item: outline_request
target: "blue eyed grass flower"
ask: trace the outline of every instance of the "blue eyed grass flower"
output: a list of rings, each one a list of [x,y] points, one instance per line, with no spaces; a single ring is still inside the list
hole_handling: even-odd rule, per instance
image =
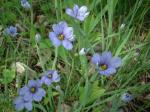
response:
[[[31,8],[31,7],[30,3],[26,0],[21,0],[21,6],[26,9],[27,9],[27,10]]]
[[[32,109],[32,100],[27,100],[22,97],[23,96],[20,96],[16,97],[14,101],[14,105],[16,110],[19,111],[23,110],[24,108],[28,110],[29,111],[33,110]]]
[[[41,87],[42,84],[40,80],[29,80],[28,85],[27,85],[20,89],[22,90],[19,91],[19,95],[24,96],[22,97],[26,100],[30,100],[31,99],[38,102],[42,100],[42,99],[45,95],[46,93],[44,89],[42,88]]]
[[[43,83],[49,86],[51,83],[55,82],[59,82],[60,81],[60,77],[58,73],[56,73],[58,72],[54,70],[50,70],[48,71],[43,75],[41,79],[42,83]]]
[[[66,10],[66,14],[68,14],[68,15],[77,19],[80,21],[84,21],[85,19],[89,14],[90,13],[86,11],[88,10],[86,6],[81,6],[79,9],[79,6],[75,4],[73,8],[74,9],[67,8]]]
[[[133,95],[132,95],[128,93],[124,93],[121,97],[121,100],[126,103],[131,102],[129,101],[133,100]]]
[[[73,47],[72,43],[74,40],[73,28],[72,27],[68,27],[67,23],[65,22],[60,22],[57,24],[55,24],[51,27],[53,28],[53,32],[51,32],[49,33],[49,37],[55,47],[60,47],[58,46],[63,45],[67,50],[71,50]]]
[[[104,51],[101,55],[96,53],[96,54],[93,55],[92,59],[92,63],[95,64],[98,71],[100,75],[110,76],[112,74],[116,73],[116,69],[121,66],[122,62],[120,57],[112,57],[112,53],[110,52],[105,51],[105,53]]]
[[[6,33],[11,36],[14,37],[18,34],[17,32],[17,28],[13,26],[11,26],[6,29]]]

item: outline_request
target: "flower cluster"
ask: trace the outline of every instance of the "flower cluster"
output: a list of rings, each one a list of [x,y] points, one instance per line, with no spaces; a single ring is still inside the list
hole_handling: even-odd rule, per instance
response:
[[[29,80],[27,85],[26,85],[19,90],[19,95],[14,101],[15,107],[17,111],[19,111],[25,108],[29,111],[33,110],[32,109],[32,103],[33,101],[40,102],[45,97],[46,93],[46,92],[42,87],[43,83],[44,84],[48,86],[52,84],[54,82],[59,82],[60,80],[60,76],[57,71],[53,70],[50,70],[45,72],[41,79],[35,80]],[[65,49],[70,50],[74,49],[73,48],[73,42],[75,39],[73,27],[69,27],[67,23],[64,21],[62,21],[57,24],[55,24],[52,26],[52,30],[53,31],[49,32],[49,38],[54,46],[57,47],[61,46],[62,45]],[[92,56],[92,63],[96,65],[96,68],[101,75],[109,76],[117,72],[117,68],[118,68],[122,65],[121,58],[116,56],[112,57],[112,53],[106,51],[101,54],[99,54],[97,53]],[[86,6],[83,6],[79,8],[79,6],[75,4],[73,8],[74,9],[67,8],[66,10],[66,14],[77,19],[82,22],[85,20],[85,19],[89,14],[88,10]],[[17,32],[17,28],[12,26],[10,26],[10,27],[6,29],[7,33],[8,34],[13,37],[14,37],[18,34]],[[21,6],[25,8],[25,9],[29,9],[32,7],[31,6],[27,0],[21,0]],[[88,49],[82,48],[79,53],[79,55],[86,55]],[[35,38],[38,43],[41,38],[42,37],[38,34],[36,34]],[[57,89],[59,89],[60,90],[58,86]]]
[[[53,31],[49,33],[49,37],[55,47],[60,47],[58,46],[63,45],[65,49],[70,50],[73,48],[72,42],[75,40],[73,32],[73,28],[72,27],[68,27],[67,23],[63,21],[61,22],[57,23],[59,24],[54,24],[52,27]],[[66,14],[68,14],[68,15],[77,19],[81,21],[84,21],[87,16],[89,15],[89,12],[87,12],[87,8],[86,6],[82,6],[80,9],[79,6],[75,4],[73,10],[69,8],[66,9]]]
[[[40,80],[29,80],[28,84],[23,87],[19,90],[19,95],[14,101],[15,107],[17,111],[19,111],[25,108],[29,111],[33,110],[32,109],[32,101],[40,102],[45,95],[46,95],[46,91],[42,88],[42,84],[45,83],[47,85],[53,84],[51,83],[54,82],[58,82],[60,81],[60,77],[57,72],[58,71],[50,70],[48,71],[44,74]]]

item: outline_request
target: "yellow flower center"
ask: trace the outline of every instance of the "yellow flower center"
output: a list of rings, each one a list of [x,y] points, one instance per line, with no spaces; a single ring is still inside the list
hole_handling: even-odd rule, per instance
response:
[[[36,88],[35,87],[31,87],[30,91],[32,92],[30,93],[35,93],[36,92]]]
[[[59,40],[64,40],[64,36],[65,35],[61,34],[58,36]]]
[[[48,74],[48,78],[51,79],[52,78],[52,74]]]
[[[100,64],[100,68],[103,70],[106,70],[107,69],[107,65],[106,64],[102,64],[101,66]]]

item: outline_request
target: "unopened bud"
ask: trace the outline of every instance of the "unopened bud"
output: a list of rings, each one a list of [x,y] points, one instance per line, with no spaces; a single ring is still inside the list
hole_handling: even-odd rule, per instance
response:
[[[12,64],[12,68],[14,68],[15,69],[17,73],[21,74],[25,72],[25,67],[24,69],[23,63],[19,62],[14,63]]]
[[[35,36],[35,41],[38,42],[41,40],[41,36],[38,32]]]
[[[85,55],[86,54],[86,50],[87,49],[83,48],[79,51],[79,55]]]

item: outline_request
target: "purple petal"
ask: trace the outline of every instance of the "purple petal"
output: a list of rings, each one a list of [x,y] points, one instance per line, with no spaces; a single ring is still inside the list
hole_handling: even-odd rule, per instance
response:
[[[86,6],[82,6],[81,8],[80,6],[79,13],[81,14],[85,14],[87,11],[87,7]]]
[[[43,97],[42,96],[34,95],[33,98],[35,101],[40,102],[41,101]]]
[[[93,55],[92,60],[91,58],[92,63],[96,65],[100,63],[101,59],[101,56],[97,53]]]
[[[53,76],[53,81],[55,82],[59,82],[60,81],[60,77],[57,72],[58,71],[54,71]]]
[[[121,66],[122,62],[121,58],[117,57],[113,57],[111,60],[111,64],[110,65],[115,68],[117,68]]]
[[[62,30],[67,27],[67,23],[63,21],[61,22],[57,23],[59,24],[55,24],[52,26],[54,33],[55,31],[55,34],[59,35],[60,34],[64,31]]]
[[[50,32],[49,34],[49,38],[50,38],[53,44],[53,45],[57,47],[61,45],[61,41],[57,38],[55,33],[54,32]]]
[[[63,33],[66,39],[70,40],[70,41],[74,40],[73,32],[73,28],[72,27],[68,27],[64,29]]]
[[[35,81],[37,81],[36,85],[38,86],[36,87],[41,87],[42,86],[42,82],[39,78],[38,80]]]
[[[18,104],[23,103],[23,98],[20,96],[19,96],[15,98],[14,103],[14,104]]]
[[[74,17],[75,16],[78,14],[79,6],[75,4],[73,8]]]
[[[38,101],[38,102],[42,100],[42,99],[45,95],[46,93],[44,89],[40,88],[39,88],[37,92],[33,95],[33,99],[36,101]]]
[[[63,30],[62,29],[60,26],[61,25],[55,24],[52,26],[54,32],[58,35],[62,33]]]
[[[75,17],[73,12],[74,11],[69,8],[66,9],[66,14],[67,14],[72,17]]]
[[[102,53],[102,57],[104,57],[108,59],[111,59],[112,57],[112,56],[111,52],[108,52],[106,51]]]
[[[43,75],[41,79],[41,82],[44,83],[44,82],[47,77],[46,75]]]
[[[108,68],[108,69],[103,71],[99,71],[99,72],[101,75],[110,76],[112,74],[116,73],[116,69],[114,68]]]
[[[24,100],[27,101],[32,101],[32,96],[33,98],[32,92],[31,94],[28,90],[23,97]]]
[[[24,107],[24,104],[22,103],[18,104],[17,105],[16,103],[15,108],[17,111],[21,111]]]
[[[36,86],[37,85],[37,81],[35,80],[29,80],[28,85],[29,87]]]
[[[50,79],[46,77],[45,80],[43,80],[45,84],[49,86],[52,82],[52,80],[50,80]]]
[[[62,43],[64,47],[68,50],[70,50],[74,47],[73,46],[71,42],[67,40],[63,40]]]
[[[25,108],[29,111],[33,110],[32,109],[32,102],[26,102],[28,103],[24,103]]]
[[[44,73],[46,75],[53,74],[54,70],[49,70]]]
[[[85,17],[80,15],[78,15],[77,18],[78,20],[83,21],[84,21]]]
[[[84,20],[89,14],[89,12],[88,12],[84,14],[80,13],[78,13],[77,18],[78,19],[81,21],[85,21]]]
[[[29,89],[27,86],[25,86],[21,88],[19,92],[19,96],[20,94],[21,96],[25,94]]]
[[[65,21],[62,21],[58,23],[59,27],[63,29],[69,26],[67,24]]]
[[[38,89],[38,94],[44,97],[46,94],[45,90],[41,88]]]
[[[79,10],[77,15],[77,19],[80,19],[78,20],[83,21],[89,14],[89,12],[87,12],[87,7],[86,6],[82,6]]]
[[[106,52],[103,52],[101,57],[102,59],[101,58],[101,63],[104,63],[109,65],[111,60],[112,56],[111,52],[110,52],[104,51]]]

